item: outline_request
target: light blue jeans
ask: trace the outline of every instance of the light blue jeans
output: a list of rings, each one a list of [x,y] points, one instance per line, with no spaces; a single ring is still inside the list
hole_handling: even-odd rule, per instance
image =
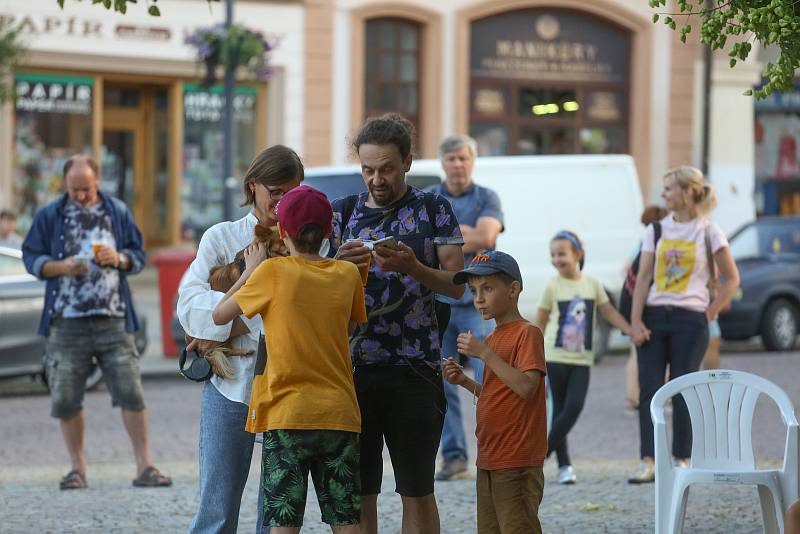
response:
[[[447,402],[447,411],[445,416],[440,448],[443,459],[448,462],[458,459],[467,460],[467,448],[458,393],[459,386],[454,385],[444,380],[444,389]],[[457,338],[459,334],[469,331],[483,339],[493,331],[495,326],[494,320],[483,320],[477,310],[471,305],[465,306],[452,306],[450,321],[443,337],[442,352],[442,359],[452,356],[458,362],[459,356],[457,349]],[[480,358],[468,357],[468,364],[473,369],[477,383],[482,381],[484,364]]]
[[[247,405],[229,400],[221,394],[210,381],[205,383],[201,403],[199,454],[200,484],[200,500],[198,510],[191,523],[189,531],[193,534],[205,534],[236,533],[242,496],[248,477],[253,452],[255,435],[244,430],[245,423],[249,410]],[[258,533],[262,515],[259,511],[259,521],[256,529]]]

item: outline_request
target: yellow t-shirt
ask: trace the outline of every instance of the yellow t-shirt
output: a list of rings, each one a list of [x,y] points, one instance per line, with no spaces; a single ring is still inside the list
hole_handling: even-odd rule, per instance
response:
[[[253,432],[282,429],[312,429],[360,432],[360,413],[353,383],[348,331],[349,322],[366,323],[364,292],[358,268],[352,263],[330,259],[311,261],[298,257],[271,258],[261,263],[248,280],[233,296],[246,316],[251,317],[258,313],[262,316],[268,357],[265,372],[254,379],[246,431]]]
[[[548,283],[540,299],[539,308],[550,311],[545,333],[545,355],[548,362],[590,366],[594,360],[594,353],[592,349],[593,331],[595,324],[596,307],[610,301],[601,283],[583,273],[579,280],[572,280],[557,276]]]

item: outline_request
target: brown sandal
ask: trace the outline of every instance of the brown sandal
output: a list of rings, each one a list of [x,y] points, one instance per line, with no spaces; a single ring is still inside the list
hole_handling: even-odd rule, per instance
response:
[[[162,474],[154,466],[149,466],[143,470],[143,471],[137,478],[133,480],[133,486],[140,487],[167,487],[172,485],[172,479]]]
[[[60,482],[59,486],[61,490],[84,489],[88,488],[88,484],[84,475],[76,470],[72,470],[64,476]]]

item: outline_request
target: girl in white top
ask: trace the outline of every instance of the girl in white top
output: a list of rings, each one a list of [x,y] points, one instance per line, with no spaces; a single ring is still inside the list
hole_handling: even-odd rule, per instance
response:
[[[631,318],[634,342],[639,345],[638,354],[640,392],[639,415],[642,465],[630,479],[629,483],[645,483],[654,481],[654,459],[653,427],[650,416],[650,401],[657,390],[663,385],[666,368],[669,364],[670,379],[698,370],[708,344],[708,325],[729,302],[739,283],[738,271],[732,258],[727,240],[721,229],[706,217],[715,206],[716,199],[712,186],[704,182],[702,173],[693,167],[683,166],[668,171],[664,176],[662,197],[670,214],[661,221],[661,237],[656,245],[652,225],[648,226],[644,234],[640,264],[633,299]],[[673,397],[673,454],[679,466],[687,464],[691,451],[691,430],[688,412],[682,396]],[[715,264],[722,276],[714,301],[710,300],[709,284],[715,277]]]
[[[177,315],[186,333],[192,339],[187,348],[203,354],[232,338],[234,347],[257,351],[262,324],[258,314],[252,320],[242,316],[227,324],[216,326],[211,314],[225,294],[211,290],[208,280],[211,267],[232,262],[237,252],[253,242],[255,226],[259,221],[273,227],[277,223],[276,205],[287,191],[299,185],[304,176],[303,166],[297,154],[288,147],[276,145],[261,152],[252,162],[244,177],[245,204],[253,205],[252,212],[238,221],[218,223],[207,230],[200,241],[196,258],[182,278],[178,293]],[[235,373],[234,379],[224,379],[214,376],[204,387],[201,405],[199,464],[200,470],[200,500],[198,510],[190,526],[190,533],[236,532],[241,498],[251,463],[255,435],[245,431],[245,426],[256,357],[230,357]],[[266,257],[255,257],[248,260],[260,262]]]

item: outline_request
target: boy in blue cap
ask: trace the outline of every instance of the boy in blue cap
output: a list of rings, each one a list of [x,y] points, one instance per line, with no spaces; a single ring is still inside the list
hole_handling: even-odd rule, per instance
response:
[[[543,336],[540,329],[523,318],[518,309],[519,294],[522,290],[522,279],[517,262],[508,254],[496,250],[474,256],[468,268],[457,273],[453,280],[455,284],[468,283],[473,296],[473,304],[484,320],[495,319],[496,330],[482,342],[470,332],[458,335],[458,350],[461,354],[480,358],[485,364],[482,385],[468,378],[453,357],[448,357],[444,365],[444,376],[450,383],[462,386],[477,398],[477,517],[479,534],[507,532],[542,532],[537,511],[543,495],[544,478],[542,468],[547,448],[546,409],[543,379],[546,373]]]

